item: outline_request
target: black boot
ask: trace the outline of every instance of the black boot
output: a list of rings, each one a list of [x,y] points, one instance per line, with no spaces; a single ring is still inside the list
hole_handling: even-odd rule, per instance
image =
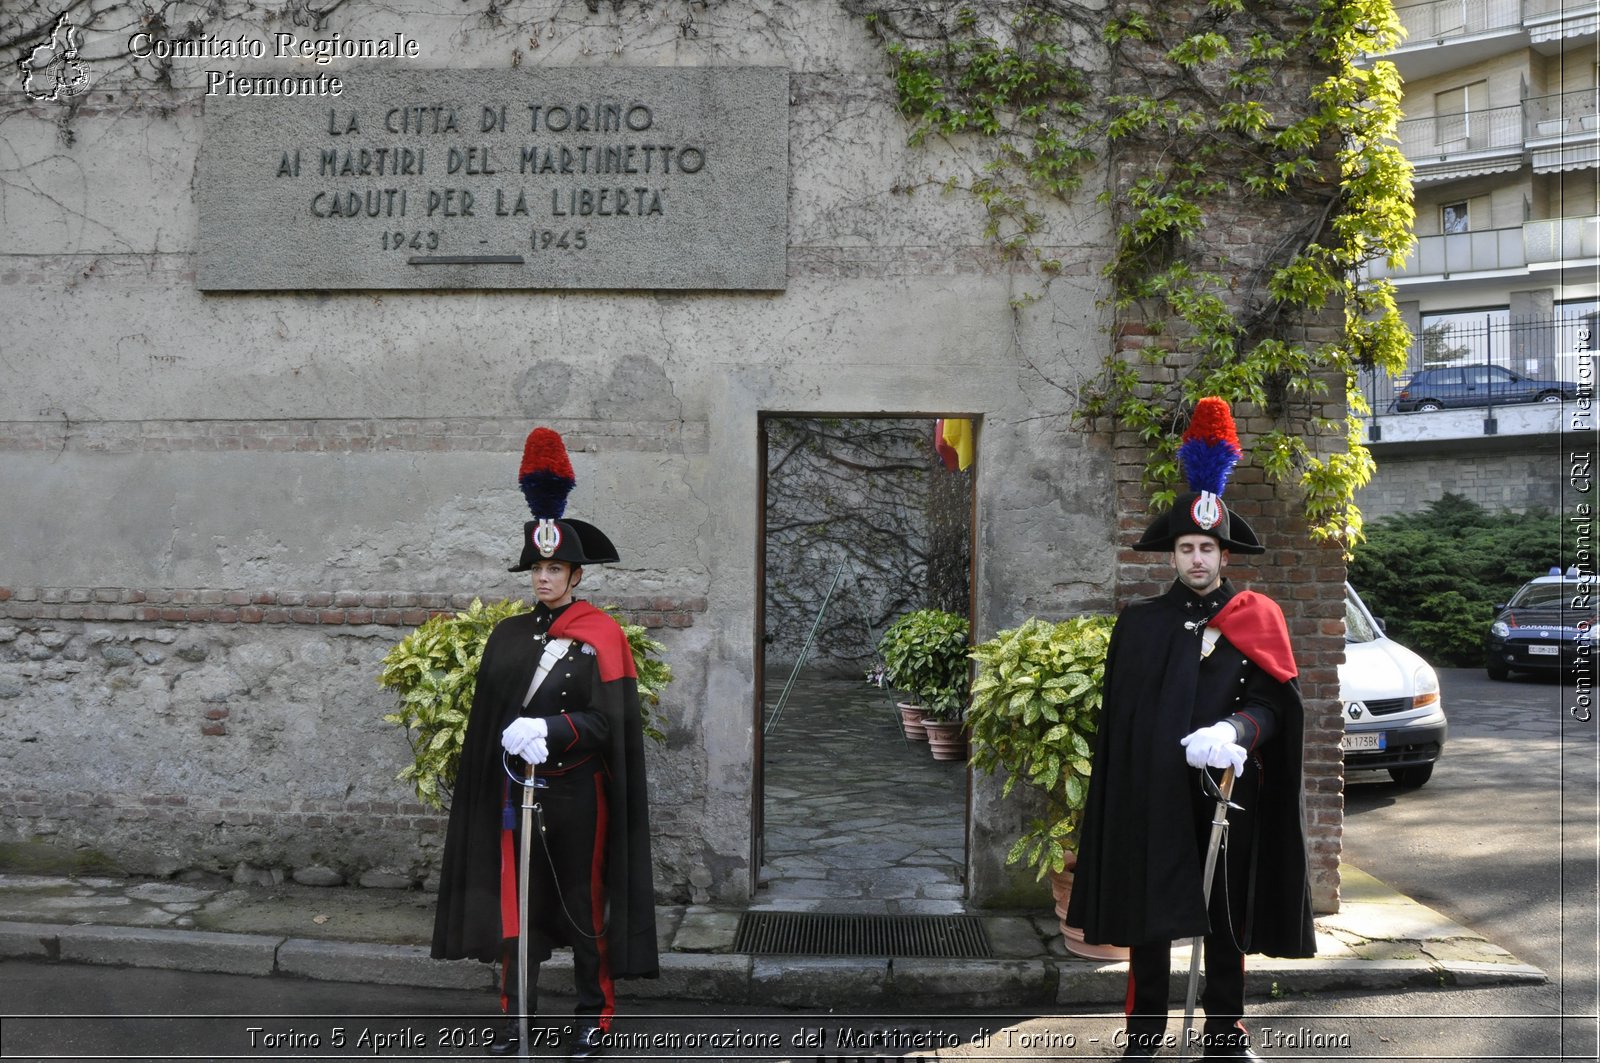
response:
[[[510,1020],[501,1029],[497,1030],[493,1041],[484,1047],[484,1051],[488,1054],[499,1056],[516,1054],[519,1044],[519,1023],[515,1020]]]
[[[603,1054],[605,1046],[604,1037],[606,1032],[597,1026],[583,1026],[580,1030],[569,1056],[572,1060],[590,1059],[598,1057]]]

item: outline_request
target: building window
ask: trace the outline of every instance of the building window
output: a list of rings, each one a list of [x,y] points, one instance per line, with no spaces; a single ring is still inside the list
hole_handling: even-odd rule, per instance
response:
[[[1463,200],[1462,202],[1441,205],[1441,231],[1445,234],[1465,233],[1469,231],[1468,204]]]
[[[1475,114],[1479,126],[1484,122],[1482,114],[1488,103],[1488,84],[1485,79],[1462,87],[1435,94],[1435,106],[1437,142],[1440,147],[1451,147],[1471,140],[1474,130],[1473,125]]]

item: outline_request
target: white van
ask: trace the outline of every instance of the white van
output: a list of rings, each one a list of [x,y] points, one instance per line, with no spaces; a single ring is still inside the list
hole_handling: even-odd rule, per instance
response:
[[[1428,781],[1447,740],[1447,725],[1436,672],[1419,655],[1385,637],[1381,622],[1374,618],[1352,587],[1346,584],[1345,632],[1346,654],[1338,670],[1345,731],[1341,741],[1347,777],[1351,771],[1385,769],[1400,786],[1418,788]]]

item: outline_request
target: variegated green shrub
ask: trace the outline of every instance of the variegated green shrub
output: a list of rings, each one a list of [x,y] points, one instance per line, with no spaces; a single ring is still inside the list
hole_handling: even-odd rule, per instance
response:
[[[500,601],[486,605],[476,598],[465,612],[435,615],[400,641],[386,656],[377,683],[399,692],[398,710],[383,717],[385,721],[404,728],[415,758],[396,777],[412,784],[420,801],[435,809],[446,807],[453,787],[482,654],[492,628],[503,619],[530,610],[521,600]],[[673,677],[671,669],[661,656],[665,646],[650,637],[644,627],[624,622],[614,608],[606,607],[622,626],[634,656],[645,734],[664,743],[666,720],[659,710],[661,693]]]
[[[1038,870],[1038,877],[1064,868],[1066,852],[1075,846],[1088,786],[1093,746],[1102,700],[1105,660],[1114,617],[1091,614],[1054,623],[1035,617],[976,646],[970,655],[978,662],[967,717],[972,743],[971,764],[987,773],[1006,772],[1002,796],[1009,796],[1019,781],[1033,788],[1045,798],[1046,812],[1032,821],[1007,854],[1008,864],[1022,861]]]

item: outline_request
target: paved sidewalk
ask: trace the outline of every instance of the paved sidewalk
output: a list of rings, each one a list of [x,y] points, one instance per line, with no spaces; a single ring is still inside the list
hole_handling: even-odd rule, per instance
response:
[[[0,875],[0,957],[446,988],[492,988],[491,968],[474,962],[442,962],[428,959],[433,897],[425,891],[301,886],[240,886],[222,879],[185,882],[109,878]],[[922,1006],[943,1001],[968,1006],[1102,1006],[1120,996],[1126,967],[1068,955],[1051,912],[981,913],[995,956],[986,960],[853,958],[747,955],[731,951],[741,911],[694,906],[659,909],[663,976],[656,981],[620,983],[619,996],[781,1007],[863,1006],[913,998]],[[1318,919],[1319,956],[1309,960],[1250,959],[1251,991],[1257,993],[1545,982],[1547,976],[1470,931],[1349,866],[1345,867],[1342,912]],[[560,952],[546,968],[553,992],[570,992],[570,969]]]
[[[966,909],[963,898],[965,764],[931,761],[925,744],[905,740],[888,695],[858,681],[806,678],[766,732],[766,860],[751,911],[879,916],[981,916],[994,957],[984,960],[753,955],[733,952],[742,909],[684,905],[657,910],[663,971],[660,980],[620,982],[618,996],[755,1006],[862,1009],[895,1001],[957,1007],[1105,1007],[1125,993],[1126,965],[1086,960],[1067,953],[1053,911],[992,912]],[[256,873],[166,880],[0,875],[0,957],[446,988],[493,989],[495,973],[488,964],[429,959],[434,896],[427,890],[298,885],[280,870],[274,887]],[[1249,991],[1259,993],[1545,982],[1547,976],[1475,934],[1346,864],[1340,913],[1318,919],[1318,957],[1308,960],[1249,959]],[[571,994],[570,954],[558,952],[540,978],[553,993]]]

